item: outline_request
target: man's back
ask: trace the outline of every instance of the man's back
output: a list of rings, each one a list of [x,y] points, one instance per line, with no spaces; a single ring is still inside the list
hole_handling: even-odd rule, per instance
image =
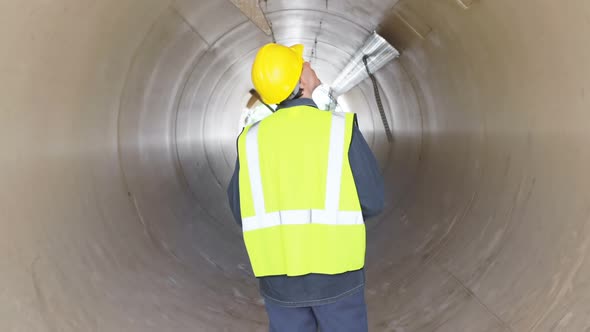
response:
[[[302,276],[288,277],[284,275],[263,277],[259,278],[260,282],[261,293],[266,300],[284,306],[303,306],[311,304],[331,303],[355,291],[361,290],[364,284],[364,270],[357,270],[335,275],[327,275],[314,273]],[[356,124],[354,126],[348,156],[349,161],[365,219],[377,215],[383,207],[383,184],[376,161]],[[273,125],[279,122],[302,118],[301,111],[313,112],[320,118],[329,117],[330,113],[318,110],[311,99],[297,99],[284,104],[282,109],[260,124]],[[242,223],[239,190],[239,175],[240,165],[237,161],[236,169],[228,190],[228,195],[234,216],[239,224]],[[298,126],[294,121],[291,128],[298,129],[294,135],[306,135],[313,138],[321,133],[317,130],[310,130],[309,122],[301,121]],[[288,149],[283,149],[284,152],[294,152]],[[282,147],[278,142],[277,148]]]
[[[347,158],[354,122],[354,114],[323,112],[308,106],[297,106],[279,111],[274,115],[245,129],[238,141],[239,161],[242,166],[240,173],[240,191],[244,237],[255,275],[259,277],[278,275],[299,276],[311,273],[336,274],[357,270],[364,266],[365,244],[365,228],[358,196]]]

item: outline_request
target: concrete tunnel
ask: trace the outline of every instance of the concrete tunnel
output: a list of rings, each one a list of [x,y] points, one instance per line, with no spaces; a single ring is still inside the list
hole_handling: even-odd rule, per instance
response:
[[[226,202],[225,189],[234,166],[240,115],[248,99],[250,65],[257,48],[272,40],[230,2],[218,0],[7,0],[0,2],[0,150],[0,331],[266,331],[266,317],[241,239]],[[269,0],[260,2],[278,43],[302,42],[322,81],[330,83],[371,32],[376,30],[403,53],[376,74],[395,140],[387,142],[369,79],[341,98],[348,109],[358,113],[360,127],[379,160],[387,185],[387,208],[379,218],[368,221],[367,294],[371,331],[486,331],[590,331],[590,147],[590,1],[433,0],[299,1]]]

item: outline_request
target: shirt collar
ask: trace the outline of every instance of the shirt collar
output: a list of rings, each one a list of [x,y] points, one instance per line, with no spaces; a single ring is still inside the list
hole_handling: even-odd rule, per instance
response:
[[[318,108],[318,107],[313,100],[314,99],[308,98],[296,98],[298,99],[287,100],[278,105],[276,111],[287,108],[298,106],[308,106],[316,108]]]

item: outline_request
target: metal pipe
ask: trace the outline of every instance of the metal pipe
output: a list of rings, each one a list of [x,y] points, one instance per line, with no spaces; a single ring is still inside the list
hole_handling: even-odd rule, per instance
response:
[[[249,66],[257,48],[271,40],[228,0],[103,0],[96,2],[61,0],[0,1],[0,148],[0,331],[265,331],[266,319],[238,230],[226,206],[225,189],[234,164],[240,113],[250,97]],[[380,161],[388,186],[388,209],[379,220],[368,220],[367,293],[372,331],[584,331],[588,329],[590,258],[589,111],[590,48],[587,1],[444,1],[436,0],[299,2],[272,0],[261,3],[278,43],[304,43],[322,80],[331,82],[374,29],[403,52],[400,59],[382,68],[377,74],[394,136],[393,144],[388,144],[367,80],[343,96],[341,106],[358,113],[360,126]]]

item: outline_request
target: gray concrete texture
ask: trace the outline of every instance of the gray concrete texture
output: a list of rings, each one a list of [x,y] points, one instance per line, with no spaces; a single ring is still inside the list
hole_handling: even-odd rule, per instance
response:
[[[0,0],[0,263],[0,331],[265,331],[266,319],[240,235],[226,204],[225,189],[233,167],[239,115],[250,96],[249,66],[258,47],[271,40],[233,5],[222,0]],[[367,292],[371,331],[503,332],[508,331],[590,331],[590,59],[590,2],[586,0],[434,0],[300,1],[270,0],[261,2],[279,43],[305,42],[307,55],[324,81],[330,82],[374,28],[403,52],[400,59],[383,68],[377,76],[396,141],[388,144],[368,80],[344,96],[346,106],[359,114],[359,123],[380,162],[387,184],[387,209],[380,218],[368,222]]]

